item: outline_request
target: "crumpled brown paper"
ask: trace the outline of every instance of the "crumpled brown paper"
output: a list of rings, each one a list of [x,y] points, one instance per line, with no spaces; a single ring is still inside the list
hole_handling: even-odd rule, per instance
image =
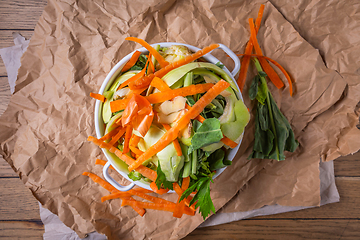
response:
[[[119,208],[120,200],[101,203],[100,198],[108,192],[80,174],[87,169],[101,176],[101,167],[94,165],[95,157],[104,157],[99,149],[86,141],[87,135],[94,135],[93,111],[94,101],[88,97],[89,92],[96,92],[112,66],[137,46],[123,40],[128,36],[137,36],[152,43],[167,41],[181,42],[201,47],[217,42],[225,44],[232,50],[242,52],[249,36],[247,17],[256,17],[260,2],[254,1],[215,3],[199,2],[152,1],[140,4],[134,2],[96,1],[61,1],[50,0],[36,28],[28,49],[23,58],[17,81],[16,92],[12,98],[8,109],[0,119],[2,131],[0,152],[43,205],[59,216],[62,221],[81,235],[94,229],[110,238],[141,239],[177,239],[185,236],[203,222],[200,216],[173,219],[170,213],[158,213],[151,210],[142,218],[128,208]],[[353,138],[358,137],[357,132],[349,135],[341,131],[352,126],[352,118],[342,118],[341,111],[335,112],[331,110],[344,109],[342,102],[350,88],[346,81],[334,70],[327,68],[317,50],[307,43],[271,4],[267,3],[262,26],[259,32],[259,41],[266,55],[279,61],[295,80],[296,92],[293,98],[289,97],[287,86],[282,92],[272,88],[276,100],[293,127],[301,145],[295,153],[287,155],[288,159],[281,163],[264,160],[247,160],[252,140],[252,122],[248,126],[241,148],[232,166],[216,179],[212,187],[212,199],[217,210],[225,205],[243,185],[242,192],[254,193],[263,190],[261,186],[245,183],[260,183],[269,178],[267,173],[275,173],[276,177],[269,179],[276,184],[268,185],[261,201],[250,195],[238,194],[246,198],[231,201],[224,209],[228,211],[252,209],[269,203],[317,205],[318,199],[318,168],[310,167],[308,172],[305,167],[317,165],[318,158],[328,151],[347,154],[356,149],[340,147],[330,151],[333,135],[328,135],[323,121],[336,121],[341,127],[334,129],[339,144],[344,137]],[[279,188],[277,179],[284,177],[289,169],[297,174],[296,182],[282,183],[283,188]],[[288,193],[288,198],[273,198],[284,192]],[[214,54],[226,62],[224,55],[215,50]],[[302,197],[309,192],[313,195],[305,201]],[[174,201],[177,197],[169,193],[167,198]],[[244,93],[246,104],[251,105]],[[351,103],[344,108],[351,109]],[[303,183],[309,177],[309,182]],[[320,133],[320,142],[317,137]]]

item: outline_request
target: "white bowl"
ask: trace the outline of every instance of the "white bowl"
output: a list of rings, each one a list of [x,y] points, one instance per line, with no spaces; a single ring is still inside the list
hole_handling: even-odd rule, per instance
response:
[[[151,190],[149,183],[142,180],[136,181],[131,180],[128,176],[129,171],[127,169],[127,165],[123,162],[114,154],[105,149],[102,149],[108,161],[103,170],[104,178],[115,187],[121,191],[126,191],[132,188],[135,184],[143,188]],[[135,51],[126,56],[113,67],[105,79],[99,91],[100,94],[102,94],[109,89],[120,72],[122,68],[129,60]],[[240,62],[238,57],[228,48],[222,44],[219,44],[219,48],[226,52],[226,54],[232,58],[235,64],[233,71],[231,73],[225,66],[223,69],[231,78],[234,82],[237,89],[237,94],[239,99],[243,100],[240,90],[234,78],[240,68]],[[101,102],[97,99],[95,106],[95,126],[97,138],[101,138],[104,134],[104,123],[102,117],[102,106]],[[132,183],[127,186],[123,186],[118,183],[113,179],[112,179],[108,173],[108,168],[112,165],[121,175]],[[169,47],[173,45],[180,45],[188,47],[193,53],[201,49],[190,45],[178,43],[170,42],[166,42],[164,43],[157,43],[152,45],[160,45],[160,47]],[[239,143],[235,148],[227,150],[227,159],[232,161],[236,154],[238,150],[241,143],[241,139]],[[202,57],[209,62],[215,64],[221,61],[210,54],[207,54]],[[226,167],[218,170],[217,171],[213,178],[214,179],[218,176],[224,171]],[[137,50],[144,53],[149,52],[144,48],[137,49]]]

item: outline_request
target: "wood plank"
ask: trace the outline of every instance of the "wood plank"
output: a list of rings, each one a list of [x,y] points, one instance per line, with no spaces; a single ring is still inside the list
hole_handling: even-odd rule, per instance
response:
[[[15,32],[19,33],[24,37],[27,39],[30,39],[33,34],[34,31],[32,30],[21,30],[17,31],[11,30],[0,30],[0,49],[3,48],[14,46],[14,43],[12,33]],[[1,58],[0,63],[0,76],[7,76],[7,74],[5,66],[3,61]],[[0,13],[1,15],[1,11]]]
[[[45,0],[29,0],[25,1],[17,0],[10,1],[6,0],[0,0],[0,15],[1,29],[34,29],[37,22],[42,13],[43,10],[46,5],[47,1]]]
[[[0,219],[1,221],[5,220],[9,221],[18,220],[40,220],[39,208],[37,200],[34,198],[29,189],[26,188],[19,178],[0,178],[0,193],[1,191],[0,200]]]
[[[343,240],[348,239],[359,239],[360,233],[360,220],[334,219],[328,220],[256,220],[244,220],[232,223],[210,227],[196,229],[183,240],[196,240],[223,239],[290,239],[294,240],[299,239],[339,239]]]
[[[44,227],[41,221],[0,221],[0,239],[5,240],[23,239],[32,240],[41,240],[44,233]]]
[[[352,155],[348,155],[346,156],[340,157],[334,161],[334,165],[335,175],[338,176],[349,176],[360,177],[360,151]]]
[[[8,78],[6,77],[0,77],[0,113],[0,117],[6,109],[10,100],[11,93],[10,92],[10,87],[8,83]]]
[[[7,177],[5,178],[14,177],[18,177],[18,176],[12,169],[9,164],[5,161],[1,155],[0,156],[0,177]]]

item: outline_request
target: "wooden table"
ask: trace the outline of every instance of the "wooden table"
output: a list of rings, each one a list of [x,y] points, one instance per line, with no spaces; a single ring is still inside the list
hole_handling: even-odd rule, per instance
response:
[[[360,153],[340,158],[335,161],[335,170],[336,182],[341,198],[340,203],[329,204],[322,207],[287,213],[249,219],[212,227],[198,229],[191,233],[186,239],[305,239],[360,239]],[[18,177],[4,160],[0,157],[0,239],[41,239],[44,232],[44,227],[40,219],[38,203],[27,188],[22,183]],[[13,45],[12,32],[18,32],[28,39],[32,36],[36,23],[46,4],[46,0],[22,0],[12,1],[0,0],[0,48],[8,47]],[[0,115],[5,109],[10,97],[10,91],[7,81],[7,74],[4,64],[0,60]]]

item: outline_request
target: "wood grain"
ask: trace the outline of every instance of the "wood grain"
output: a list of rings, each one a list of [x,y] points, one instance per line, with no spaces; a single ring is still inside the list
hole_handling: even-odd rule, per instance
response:
[[[30,240],[38,240],[42,239],[42,235],[44,234],[44,227],[41,221],[39,220],[37,221],[0,221],[0,239],[5,240],[23,239]]]
[[[19,0],[14,0],[10,1],[4,0],[0,0],[0,14],[1,30],[9,30],[16,29],[14,30],[23,29],[34,29],[37,22],[42,13],[43,10],[46,5],[47,1],[45,0],[25,0],[27,1]]]
[[[360,227],[359,229],[360,220],[335,219],[325,220],[295,220],[246,220],[222,225],[198,229],[187,236],[184,240],[213,240],[217,239],[221,240],[234,239],[284,239],[289,239],[293,240],[302,239],[339,239],[343,240],[348,239],[359,239],[360,233]]]

